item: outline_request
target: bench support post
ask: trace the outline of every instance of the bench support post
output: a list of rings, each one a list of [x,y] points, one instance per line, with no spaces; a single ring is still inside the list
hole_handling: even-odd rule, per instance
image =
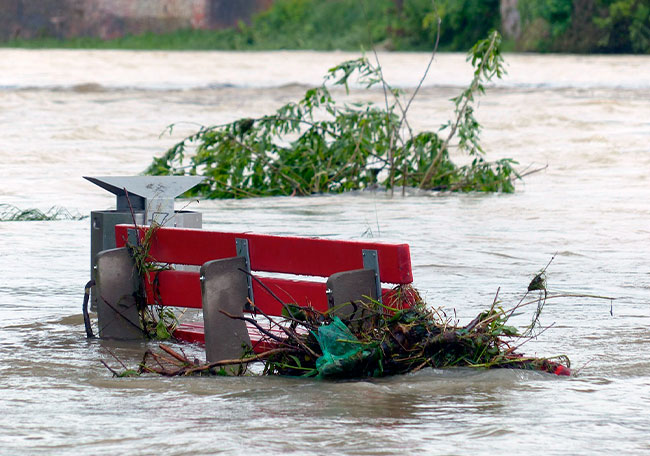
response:
[[[361,270],[346,271],[334,274],[328,278],[327,283],[328,307],[337,309],[332,313],[343,319],[351,320],[354,325],[354,321],[363,317],[365,313],[364,308],[359,306],[358,302],[367,302],[369,298],[376,300],[377,298],[375,284],[375,272],[369,269],[359,269]]]
[[[247,277],[240,269],[246,270],[246,258],[236,257],[226,259],[210,261],[204,264],[200,270],[202,301],[205,337],[206,358],[207,362],[215,362],[227,359],[237,359],[242,357],[245,347],[250,347],[251,343],[245,321],[228,317],[223,312],[239,317],[243,316],[243,310],[246,303],[247,291]],[[225,369],[231,373],[236,373],[240,366],[235,366]]]
[[[141,339],[145,336],[141,326],[135,296],[138,290],[140,279],[133,260],[127,247],[100,251],[96,257],[96,268],[94,274],[96,285],[99,334],[100,338],[125,339]]]

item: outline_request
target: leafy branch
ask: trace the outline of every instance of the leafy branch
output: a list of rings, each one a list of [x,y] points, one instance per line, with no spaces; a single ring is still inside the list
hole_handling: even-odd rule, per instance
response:
[[[503,62],[499,49],[500,36],[494,31],[488,39],[479,41],[470,51],[468,58],[475,70],[470,86],[454,98],[455,116],[442,129],[449,128],[446,139],[431,131],[413,132],[407,120],[407,113],[423,81],[408,100],[402,100],[403,94],[385,80],[378,60],[374,65],[365,57],[346,61],[330,69],[320,86],[307,90],[303,98],[280,107],[275,113],[257,118],[243,118],[230,123],[201,128],[172,147],[161,158],[155,158],[145,173],[156,175],[203,175],[207,179],[190,194],[211,198],[223,198],[284,195],[308,195],[316,193],[337,193],[379,186],[392,190],[397,186],[450,191],[514,191],[513,180],[518,177],[511,159],[502,159],[495,162],[485,162],[479,139],[481,126],[475,118],[473,104],[478,96],[484,94],[486,82],[504,75]],[[330,89],[341,87],[349,94],[352,77],[354,82],[367,90],[381,83],[385,96],[385,106],[381,107],[368,103],[345,104],[337,102]],[[448,155],[452,140],[457,140],[459,149],[474,157],[469,165],[457,166]],[[425,74],[429,71],[435,52],[435,48]]]

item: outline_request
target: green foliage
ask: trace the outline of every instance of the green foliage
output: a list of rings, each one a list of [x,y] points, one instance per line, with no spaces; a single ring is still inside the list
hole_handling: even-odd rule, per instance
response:
[[[438,13],[442,20],[440,41],[443,49],[460,50],[469,48],[477,41],[483,37],[487,36],[490,30],[498,29],[500,25],[499,0],[443,0],[435,2],[438,7]],[[429,0],[419,0],[422,10],[433,3]]]
[[[178,326],[178,320],[174,312],[169,308],[160,306],[157,310],[157,318],[151,320],[147,333],[151,335],[155,334],[155,338],[159,340],[167,340],[173,338],[172,333]]]
[[[390,18],[394,17],[394,3],[390,0],[375,0],[364,3],[354,0],[333,0],[327,1],[305,0],[276,0],[270,9],[253,17],[251,26],[241,22],[235,27],[222,30],[180,30],[163,34],[146,33],[139,35],[131,35],[110,40],[82,37],[61,40],[47,37],[29,40],[10,40],[4,46],[23,47],[114,48],[129,49],[218,49],[241,50],[296,49],[330,50],[335,49],[358,50],[362,47],[369,48],[372,43],[386,40]]]
[[[429,50],[437,38],[437,19],[441,17],[439,49],[454,51],[465,49],[490,30],[500,27],[499,0],[405,0],[401,1],[387,0],[362,1],[354,0],[277,0],[269,10],[254,17],[250,26],[242,22],[235,27],[223,30],[180,30],[164,34],[147,33],[108,40],[96,38],[80,37],[63,40],[47,37],[28,40],[18,39],[5,42],[2,46],[40,48],[196,49],[266,50],[271,49],[356,50],[377,44],[387,49],[404,50]],[[516,41],[517,49],[541,52],[623,52],[650,53],[650,7],[645,0],[519,0],[518,7],[522,21],[522,34]]]
[[[156,175],[202,175],[208,178],[191,193],[210,198],[221,198],[284,195],[308,195],[316,193],[337,193],[380,185],[391,190],[398,186],[457,191],[514,191],[512,180],[516,175],[509,158],[493,163],[485,162],[479,141],[480,125],[473,115],[472,103],[485,91],[484,83],[503,74],[502,59],[498,49],[499,37],[495,31],[490,38],[479,42],[472,49],[468,57],[475,69],[474,79],[468,88],[453,100],[456,106],[456,118],[443,127],[449,131],[444,141],[434,132],[427,131],[416,133],[411,130],[406,119],[408,103],[384,81],[380,66],[373,65],[366,57],[341,63],[329,71],[322,85],[308,90],[300,101],[284,105],[273,114],[254,119],[243,118],[231,123],[204,128],[175,145],[160,158],[156,158],[145,173]],[[361,86],[368,88],[381,83],[392,97],[393,103],[380,107],[367,103],[340,106],[329,89],[333,85],[349,89],[349,81],[354,75]],[[469,165],[458,167],[450,160],[449,142],[458,135],[458,148],[473,157]]]
[[[437,37],[438,18],[441,17],[439,49],[449,51],[464,50],[490,30],[501,26],[499,0],[294,0],[276,0],[269,9],[252,18],[250,25],[242,22],[235,27],[222,30],[180,30],[163,34],[146,33],[107,40],[80,36],[64,40],[48,37],[27,40],[17,39],[0,44],[8,47],[47,48],[194,49],[262,50],[277,49],[350,50],[369,49],[373,44],[389,50],[426,50],[432,47]],[[601,52],[650,53],[650,6],[646,0],[519,0],[517,7],[520,13],[522,32],[513,46],[520,50],[542,52]]]
[[[123,37],[105,41],[97,38],[81,37],[63,40],[47,37],[29,40],[18,39],[7,42],[5,46],[22,47],[156,49],[214,49],[255,50],[278,49],[350,50],[369,49],[373,44],[380,44],[389,49],[410,50],[428,50],[434,45],[437,29],[437,13],[442,15],[441,49],[462,51],[499,24],[498,0],[437,0],[438,10],[436,14],[431,0],[404,0],[400,9],[394,0],[276,0],[269,9],[252,18],[251,26],[242,22],[236,27],[223,30],[181,30],[160,35],[149,32],[140,35]]]
[[[520,0],[517,5],[521,15],[523,32],[519,42],[519,47],[524,50],[542,51],[644,53],[650,53],[650,6],[646,0]]]
[[[607,8],[607,16],[593,18],[596,25],[603,31],[603,35],[598,44],[604,50],[611,52],[619,52],[650,53],[650,5],[647,1],[637,0],[599,0],[601,4]]]
[[[571,23],[573,7],[573,0],[519,0],[518,6],[523,22],[531,22],[536,18],[542,18],[549,26],[550,37],[555,38],[566,32]]]
[[[122,372],[118,373],[116,376],[120,378],[135,377],[139,377],[140,373],[136,370],[131,369],[127,369]]]
[[[377,0],[371,4],[349,0],[320,1],[310,0],[280,0],[275,2],[271,8],[255,17],[249,30],[252,46],[257,49],[300,49],[304,48],[321,50],[342,49],[358,50],[361,46],[370,47],[373,42],[386,40],[387,19],[392,16],[393,3],[388,0]]]

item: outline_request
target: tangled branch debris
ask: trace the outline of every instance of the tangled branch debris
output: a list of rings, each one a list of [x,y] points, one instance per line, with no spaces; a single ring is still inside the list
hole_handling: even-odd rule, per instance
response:
[[[241,358],[205,363],[192,359],[164,344],[159,345],[161,353],[148,349],[138,369],[139,374],[152,373],[167,376],[212,375],[232,375],[232,367],[238,367],[237,375],[274,375],[312,377],[327,379],[346,379],[389,376],[416,372],[426,367],[437,368],[463,367],[482,368],[506,368],[532,370],[570,376],[570,360],[564,355],[547,358],[528,357],[517,351],[522,344],[543,332],[546,328],[534,331],[538,326],[539,312],[535,312],[535,320],[523,333],[507,323],[517,310],[527,306],[535,306],[540,310],[547,300],[567,295],[549,295],[538,274],[533,280],[526,294],[539,293],[537,297],[527,301],[523,299],[513,308],[505,309],[500,305],[497,293],[491,306],[466,325],[458,325],[441,309],[428,307],[412,287],[403,285],[395,290],[395,298],[387,305],[374,301],[356,303],[362,311],[355,312],[351,318],[335,317],[336,308],[323,314],[311,308],[297,308],[286,304],[284,317],[273,320],[288,329],[283,338],[259,328],[263,336],[260,342],[274,348],[257,354],[245,349]],[[254,363],[261,364],[262,368],[251,374],[247,366]],[[407,302],[411,307],[401,308]]]

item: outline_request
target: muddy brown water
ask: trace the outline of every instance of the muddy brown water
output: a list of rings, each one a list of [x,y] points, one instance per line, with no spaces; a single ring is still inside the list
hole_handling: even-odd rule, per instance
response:
[[[510,74],[482,97],[478,111],[488,158],[512,157],[531,169],[548,165],[547,170],[528,176],[512,195],[407,194],[393,197],[381,192],[295,198],[187,202],[190,209],[203,211],[205,228],[346,239],[374,239],[410,242],[415,281],[429,303],[466,322],[490,304],[498,287],[505,306],[518,300],[533,275],[557,253],[548,275],[550,290],[614,296],[615,303],[581,298],[549,300],[541,319],[550,329],[521,350],[539,356],[567,354],[580,373],[572,379],[521,371],[423,370],[419,374],[379,380],[331,382],[282,378],[112,378],[99,360],[115,364],[108,351],[135,366],[146,347],[140,344],[86,340],[80,311],[84,285],[88,278],[89,221],[0,223],[0,454],[358,454],[648,454],[650,450],[650,259],[650,57],[506,55]],[[82,179],[82,175],[128,175],[140,173],[155,156],[200,124],[213,124],[269,112],[319,82],[327,68],[355,54],[302,52],[230,53],[0,50],[0,202],[27,208],[60,205],[83,214],[114,205],[112,196]],[[461,54],[441,54],[411,110],[411,125],[434,130],[453,112],[449,100],[471,76]],[[415,53],[380,55],[388,80],[410,92],[416,84],[429,56]],[[382,102],[383,93],[376,91],[357,97]],[[167,124],[179,122],[172,135],[159,136]],[[526,311],[514,323],[525,326],[531,315]]]

